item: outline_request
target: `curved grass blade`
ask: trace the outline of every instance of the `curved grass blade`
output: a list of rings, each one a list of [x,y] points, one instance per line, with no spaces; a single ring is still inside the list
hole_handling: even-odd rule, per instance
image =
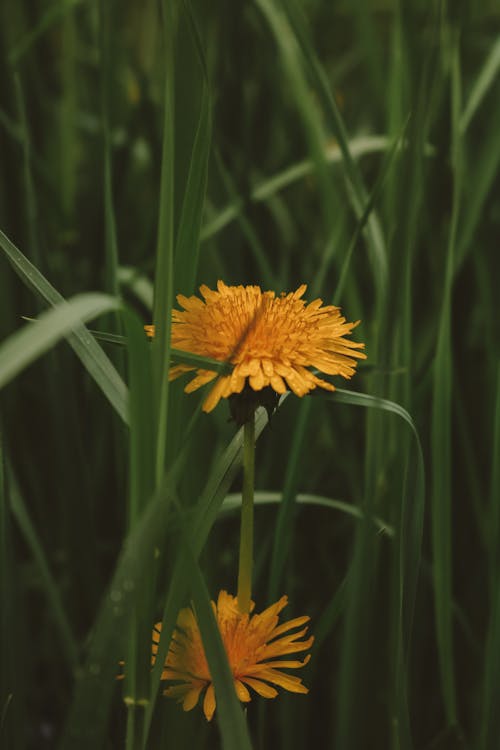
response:
[[[487,93],[491,86],[498,81],[498,75],[500,71],[500,39],[499,37],[493,46],[472,88],[468,99],[459,120],[459,128],[461,133],[464,134]]]
[[[307,401],[301,404],[299,416],[293,436],[290,458],[283,493],[283,502],[278,515],[272,556],[268,595],[271,602],[275,599],[288,548],[291,531],[293,505],[300,462],[299,457],[302,448],[309,419],[311,402]],[[407,121],[395,139],[388,153],[376,182],[373,190],[359,219],[353,236],[347,250],[333,298],[335,300],[341,296],[354,250],[358,240],[375,207],[377,201],[399,145],[402,141],[407,125]]]
[[[138,269],[131,266],[124,266],[120,265],[117,269],[117,277],[119,285],[128,289],[134,294],[137,299],[147,310],[151,311],[153,307],[154,290],[153,285],[149,278],[142,272]]]
[[[314,172],[314,163],[309,159],[304,159],[257,183],[250,191],[250,200],[257,203],[266,201],[296,182],[307,177]],[[201,232],[201,241],[210,239],[236,219],[245,206],[243,200],[234,198],[227,206],[217,212],[216,216],[204,225]],[[355,137],[349,140],[349,150],[353,158],[358,159],[363,156],[376,153],[382,153],[390,149],[391,141],[387,136],[373,135],[369,136]],[[336,143],[332,145],[327,145],[325,151],[325,160],[331,165],[343,163],[343,153]],[[428,143],[425,149],[426,156],[432,156],[436,150]]]
[[[0,389],[8,383],[20,372],[62,339],[66,337],[79,325],[102,314],[119,308],[120,303],[116,298],[97,293],[90,294],[75,295],[70,301],[64,301],[51,310],[41,313],[35,325],[25,327],[12,335],[0,344]]]
[[[104,352],[84,326],[80,325],[68,337],[68,341],[86,369],[122,419],[126,424],[128,419],[127,410],[127,389],[122,379]],[[19,277],[30,289],[34,291],[53,307],[65,301],[62,296],[8,238],[0,229],[0,247],[5,253]]]
[[[358,520],[362,520],[366,517],[361,508],[351,503],[341,501],[313,494],[308,494],[298,493],[295,497],[295,502],[300,505],[316,507],[321,507],[341,512]],[[271,492],[259,491],[254,493],[254,500],[256,505],[279,504],[282,500],[282,492]],[[220,510],[220,514],[229,513],[241,507],[241,494],[233,493],[229,493],[226,497]],[[393,527],[383,520],[377,517],[372,517],[371,520],[379,532],[390,537],[394,537],[395,531]]]
[[[414,423],[409,413],[400,405],[388,400],[352,391],[338,389],[332,394],[323,394],[319,396],[335,402],[368,408],[375,408],[395,414],[407,424],[413,435],[415,442],[415,451],[411,477],[407,483],[407,491],[402,501],[403,505],[401,516],[401,528],[399,534],[399,544],[401,548],[401,558],[403,565],[401,572],[401,587],[403,594],[402,626],[407,648],[411,630],[421,552],[425,493],[425,473],[423,455],[419,435]]]

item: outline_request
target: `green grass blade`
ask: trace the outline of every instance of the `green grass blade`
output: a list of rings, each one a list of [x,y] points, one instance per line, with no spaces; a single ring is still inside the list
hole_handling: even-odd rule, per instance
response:
[[[83,0],[65,0],[62,2],[55,0],[40,16],[37,20],[37,24],[28,31],[16,44],[9,52],[9,60],[13,67],[17,66],[20,61],[31,49],[34,43],[43,35],[50,30],[52,26],[60,21],[64,16],[72,11],[75,7],[83,2]]]
[[[22,632],[19,627],[19,620],[24,615],[17,594],[19,587],[19,567],[16,566],[12,517],[9,505],[10,495],[10,487],[7,480],[7,463],[4,447],[3,422],[0,422],[0,590],[2,594],[2,604],[0,614],[0,745],[17,750],[22,747],[19,727],[26,719],[25,715],[24,694],[21,677],[24,665],[19,658],[19,652],[22,647]]]
[[[0,344],[0,389],[8,383],[20,372],[74,330],[78,324],[94,318],[106,312],[118,309],[120,303],[117,299],[103,294],[94,293],[77,295],[67,302],[63,302],[56,307],[40,314],[35,324],[25,327],[11,336]]]
[[[173,305],[174,239],[175,207],[174,199],[175,151],[175,136],[174,132],[175,116],[175,45],[177,21],[173,1],[163,0],[162,6],[164,24],[163,28],[164,50],[163,128],[160,195],[155,274],[153,321],[155,326],[155,337],[153,343],[153,353],[155,388],[157,405],[156,480],[160,482],[165,470],[167,445],[168,406],[169,381],[167,376],[170,359],[170,350],[171,312]]]
[[[451,305],[455,250],[461,195],[461,161],[459,123],[460,101],[460,75],[458,43],[456,37],[451,44],[451,77],[452,129],[451,156],[453,172],[453,201],[451,223],[448,245],[437,344],[433,370],[433,393],[431,439],[432,463],[432,500],[431,507],[435,613],[441,681],[448,723],[452,726],[456,723],[455,663],[453,649],[452,599],[452,519],[451,514],[452,492],[451,476],[452,424],[451,402],[452,392]]]
[[[309,399],[301,404],[298,418],[292,438],[290,452],[289,467],[286,474],[282,497],[275,529],[268,590],[268,601],[276,600],[285,562],[289,558],[289,554],[293,531],[293,512],[295,496],[301,474],[300,469],[300,457],[306,437],[308,422],[312,404]]]
[[[467,101],[460,118],[459,124],[460,132],[464,134],[490,88],[498,81],[498,75],[500,71],[500,38],[496,42],[492,47],[482,68],[472,88]]]
[[[111,135],[110,128],[110,111],[112,107],[113,75],[112,62],[113,58],[111,41],[112,37],[112,4],[103,0],[99,0],[99,48],[101,75],[101,120],[103,155],[103,183],[104,205],[104,244],[106,264],[106,291],[116,296],[119,292],[118,271],[119,264],[118,259],[117,234],[113,199]]]
[[[341,150],[348,188],[348,194],[357,218],[361,216],[366,200],[366,192],[361,173],[350,151],[348,134],[336,102],[331,92],[327,76],[318,59],[310,40],[306,22],[297,3],[293,2],[285,4],[281,2],[282,6],[286,11],[307,65],[313,86],[319,95],[328,122]],[[387,251],[379,220],[376,215],[372,215],[367,226],[367,237],[370,250],[375,279],[380,293],[385,290],[387,279]]]
[[[310,89],[304,73],[301,51],[293,30],[282,7],[282,3],[271,0],[254,0],[263,14],[275,39],[290,86],[290,90],[295,99],[298,110],[303,122],[304,130],[320,185],[320,199],[322,204],[324,224],[329,234],[334,228],[332,207],[336,204],[336,190],[332,181],[325,154],[327,139],[320,116],[313,102]]]
[[[256,261],[262,283],[271,289],[275,287],[274,274],[268,256],[261,243],[252,224],[245,215],[245,201],[238,196],[237,189],[228,171],[225,167],[219,154],[215,154],[219,173],[225,188],[231,199],[231,204],[234,208],[234,218],[238,221],[241,231],[247,242]],[[216,216],[214,225],[211,221],[211,227],[216,226],[219,230],[229,222],[219,222]],[[223,210],[222,215],[227,219],[231,215]],[[210,229],[208,226],[209,232],[204,236],[205,240],[210,234]]]
[[[173,348],[170,349],[172,363],[179,363],[189,365],[202,369],[207,369],[224,374],[230,373],[233,367],[228,363],[194,354]],[[90,329],[89,332],[98,340],[119,346],[125,346],[127,340],[123,336],[116,334],[112,334]],[[32,322],[36,319],[24,317],[25,320]],[[144,333],[142,337],[146,340]]]
[[[201,225],[206,191],[208,172],[208,163],[211,141],[211,122],[212,116],[210,95],[208,89],[208,81],[204,84],[200,108],[200,115],[193,148],[186,189],[184,194],[176,242],[176,289],[180,292],[187,295],[194,293],[198,263]]]
[[[341,512],[358,520],[363,520],[365,515],[362,509],[354,504],[325,497],[312,494],[298,493],[295,497],[295,502],[299,505],[321,507]],[[283,495],[279,492],[271,492],[259,491],[254,493],[254,501],[256,506],[271,504],[279,504],[282,500]],[[242,501],[241,494],[230,493],[226,497],[220,511],[221,515],[222,514],[239,509]],[[390,537],[394,537],[395,531],[393,527],[387,522],[377,517],[373,516],[370,520],[379,532]]]
[[[118,673],[118,662],[124,656],[131,615],[145,581],[145,574],[150,568],[156,549],[162,549],[170,517],[169,509],[172,491],[166,482],[156,496],[148,505],[140,520],[125,541],[110,584],[105,595],[93,628],[85,664],[78,676],[73,698],[59,746],[61,750],[85,750],[91,746],[102,747],[105,736],[112,694],[117,687],[115,678]]]
[[[51,572],[43,547],[29,513],[15,478],[10,476],[10,508],[22,535],[40,573],[43,585],[44,592],[51,609],[55,625],[59,633],[61,647],[64,652],[68,665],[72,671],[76,670],[79,660],[77,643],[63,604],[58,586]]]
[[[151,311],[153,307],[154,291],[152,283],[149,278],[138,269],[131,266],[119,266],[117,270],[117,274],[119,285],[128,289],[147,310]]]
[[[121,378],[107,357],[94,339],[84,327],[77,327],[68,340],[70,344],[86,369],[96,382],[124,422],[127,422],[127,390]],[[0,246],[8,258],[17,274],[26,285],[52,306],[62,303],[64,299],[59,293],[7,237],[0,229]]]
[[[228,750],[235,748],[239,750],[251,750],[252,746],[250,740],[243,712],[235,692],[233,679],[222,640],[210,602],[209,594],[194,555],[190,552],[187,557],[190,567],[193,596],[198,621],[205,651],[216,694],[216,717],[221,731],[222,747]]]
[[[125,309],[124,324],[127,335],[130,407],[129,454],[128,533],[134,532],[153,494],[155,478],[155,425],[151,347],[144,334],[143,326],[135,314]],[[127,707],[127,747],[135,748],[142,737],[145,706],[149,700],[151,647],[150,642],[152,624],[154,620],[154,608],[160,555],[151,555],[143,576],[143,583],[134,606],[125,659],[127,665],[124,682],[124,701]]]
[[[389,400],[375,397],[369,395],[341,389],[337,389],[332,395],[325,394],[321,396],[337,403],[349,404],[366,408],[374,408],[387,412],[395,414],[406,423],[410,429],[415,441],[415,450],[413,454],[413,482],[407,484],[407,488],[402,500],[401,525],[399,543],[401,550],[401,559],[403,563],[401,573],[401,586],[403,593],[402,627],[407,645],[412,625],[417,583],[420,563],[422,539],[425,495],[425,472],[422,448],[418,432],[410,414],[401,406]]]
[[[497,178],[500,165],[500,141],[498,134],[500,127],[500,107],[496,106],[485,124],[486,130],[480,144],[475,145],[474,161],[470,168],[469,178],[470,190],[467,201],[463,205],[459,231],[457,237],[456,257],[455,261],[457,270],[463,262],[468,252],[473,252],[476,248],[474,241],[474,234],[481,227],[481,223],[488,206],[488,199],[491,199],[493,187]]]
[[[314,173],[314,163],[309,158],[295,163],[275,174],[257,183],[250,191],[250,201],[257,203],[267,201],[288,187]],[[233,197],[232,201],[203,226],[201,236],[202,242],[210,239],[238,218],[244,207],[244,202]],[[391,143],[388,137],[379,135],[354,137],[348,143],[350,153],[354,160],[366,155],[386,152],[390,147]],[[336,143],[325,148],[325,159],[330,165],[343,164],[343,153]],[[425,152],[428,157],[436,152],[429,143],[427,144]]]
[[[497,372],[496,397],[495,401],[492,450],[490,495],[490,557],[491,561],[490,572],[491,579],[490,586],[490,613],[488,633],[484,654],[484,665],[481,710],[481,720],[479,728],[478,750],[488,750],[494,746],[500,734],[500,715],[498,711],[498,706],[500,702],[500,674],[497,667],[500,656],[500,513],[499,509],[500,487],[500,468],[498,458],[500,451],[500,363]]]
[[[223,501],[237,473],[242,465],[243,430],[240,429],[224,452],[217,461],[194,511],[191,535],[191,550],[196,559],[199,557],[209,533],[217,518]],[[159,689],[161,669],[166,657],[169,643],[178,614],[190,585],[185,572],[186,565],[182,549],[178,556],[170,582],[162,620],[162,638],[159,645],[156,664],[152,671],[151,695],[155,696]],[[267,414],[261,407],[256,414],[255,434],[257,440],[268,421]],[[146,724],[146,734],[149,730],[154,709],[153,701],[147,709]]]

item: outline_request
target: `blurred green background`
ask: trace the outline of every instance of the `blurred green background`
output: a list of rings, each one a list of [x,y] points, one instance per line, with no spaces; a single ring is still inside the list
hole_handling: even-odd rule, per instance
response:
[[[495,749],[500,735],[500,485],[499,250],[500,222],[500,5],[492,1],[258,0],[221,1],[3,0],[0,9],[0,472],[0,576],[1,580],[0,745],[15,750],[55,748],[304,748],[424,750]],[[334,382],[346,392],[285,400],[257,443],[255,593],[258,612],[286,592],[291,602],[283,616],[311,615],[316,642],[303,675],[309,696],[281,695],[271,702],[254,696],[245,716],[221,693],[221,726],[160,697],[147,665],[151,624],[164,616],[172,628],[178,608],[192,597],[202,603],[215,596],[222,587],[235,594],[239,520],[235,510],[219,508],[228,491],[238,506],[241,441],[224,402],[211,415],[200,414],[200,394],[185,396],[180,380],[168,386],[168,313],[177,293],[192,294],[202,282],[214,288],[218,279],[285,292],[307,283],[306,297],[340,305],[348,320],[362,319],[353,338],[366,342],[367,359],[351,382]],[[94,291],[107,296],[78,299],[76,312],[99,337],[73,331],[57,292],[65,298]],[[121,657],[131,666],[126,694],[147,702],[146,708],[126,708],[114,676]],[[60,305],[46,326],[46,344],[23,319]],[[154,321],[162,328],[152,348],[141,333],[141,325]],[[98,332],[126,337],[127,348],[103,340]]]

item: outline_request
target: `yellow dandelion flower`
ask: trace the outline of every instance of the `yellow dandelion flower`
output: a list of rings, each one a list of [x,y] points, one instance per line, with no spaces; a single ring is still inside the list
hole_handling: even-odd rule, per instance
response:
[[[243,614],[239,611],[236,598],[224,591],[220,591],[216,605],[212,604],[234,680],[235,691],[240,701],[248,703],[251,699],[249,688],[265,698],[275,698],[278,693],[274,685],[296,693],[309,693],[299,677],[285,673],[281,669],[300,668],[309,662],[309,654],[303,661],[275,659],[280,656],[305,651],[310,648],[314,640],[312,636],[305,640],[298,640],[306,634],[309,617],[304,615],[278,625],[279,614],[288,602],[286,595],[259,614]],[[172,640],[170,644],[161,679],[176,682],[164,691],[164,695],[177,699],[186,711],[193,710],[204,690],[203,710],[208,721],[212,719],[216,706],[215,693],[195,613],[190,607],[180,611]],[[157,623],[153,629],[152,660],[154,665],[161,633],[161,623]],[[255,606],[252,601],[251,612]]]
[[[183,311],[173,310],[171,343],[174,348],[232,364],[232,372],[227,375],[183,364],[174,366],[169,373],[170,380],[196,368],[196,375],[184,389],[189,393],[216,379],[204,402],[203,410],[210,413],[220,400],[242,392],[245,387],[257,392],[270,388],[278,395],[289,389],[301,397],[318,387],[333,391],[334,385],[314,375],[309,368],[314,368],[328,375],[339,375],[349,379],[354,374],[357,360],[367,358],[362,351],[365,345],[345,338],[360,322],[347,322],[337,306],[324,306],[321,298],[308,303],[301,299],[307,287],[304,283],[293,293],[277,296],[271,291],[262,292],[259,286],[229,286],[218,280],[216,292],[203,285],[199,288],[203,297],[178,295],[177,300]],[[145,326],[148,335],[154,336],[154,326]]]

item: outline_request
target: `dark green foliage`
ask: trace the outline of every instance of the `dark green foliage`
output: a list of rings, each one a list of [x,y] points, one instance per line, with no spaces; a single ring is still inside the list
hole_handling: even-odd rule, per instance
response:
[[[376,750],[495,750],[500,736],[500,555],[500,416],[498,274],[500,127],[500,11],[497,2],[259,0],[106,2],[3,0],[0,13],[0,746],[11,750],[205,748]],[[225,400],[209,416],[201,413],[203,393],[183,394],[184,379],[168,383],[167,364],[183,360],[170,346],[170,310],[178,293],[191,295],[202,282],[213,288],[218,280],[288,292],[307,282],[306,297],[340,305],[348,320],[362,320],[353,337],[366,343],[367,360],[349,384],[336,378],[337,393],[260,401],[257,422],[254,601],[258,612],[286,592],[290,602],[284,618],[310,613],[315,640],[310,665],[301,673],[310,695],[283,695],[270,702],[256,696],[243,713],[236,699],[209,603],[222,587],[236,594],[242,434]],[[217,691],[217,718],[208,726],[199,707],[188,714],[161,696],[161,668],[179,608],[194,600]],[[152,671],[149,658],[151,625],[164,621],[158,661]],[[153,342],[143,334],[144,323],[156,324]],[[193,355],[188,363],[210,368],[210,362]],[[123,658],[125,680],[114,680]]]

